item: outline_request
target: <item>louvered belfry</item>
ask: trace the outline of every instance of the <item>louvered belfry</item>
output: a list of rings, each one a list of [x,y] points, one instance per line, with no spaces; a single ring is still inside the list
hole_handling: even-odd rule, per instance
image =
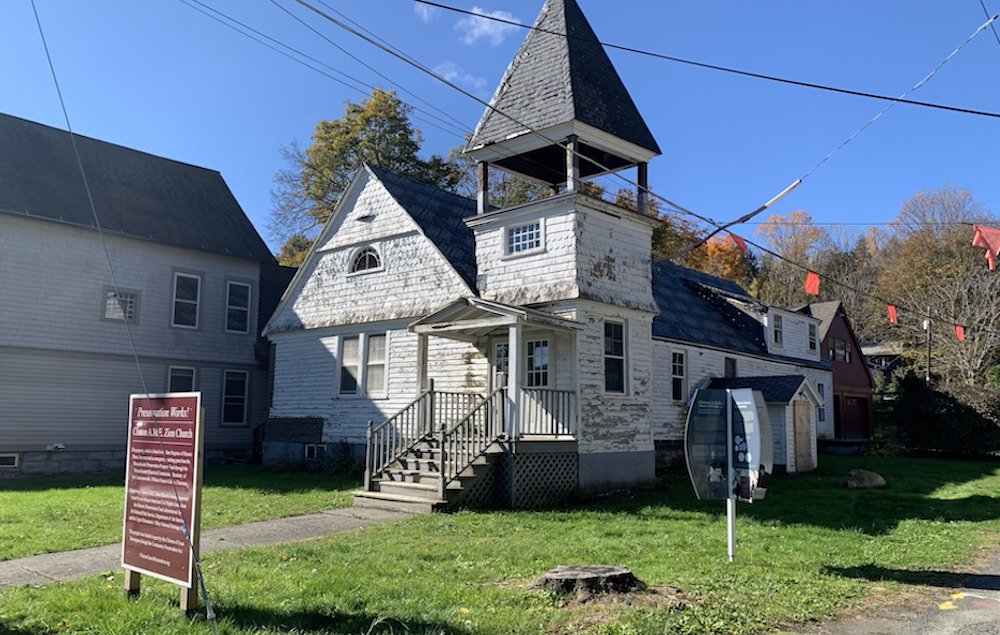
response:
[[[649,160],[660,153],[660,149],[592,28],[575,0],[548,0],[497,88],[466,149],[479,162],[481,190],[486,188],[488,166],[493,165],[550,185],[555,189],[577,190],[582,179],[638,166],[640,186],[646,187],[646,166]],[[486,210],[486,191],[480,193],[481,212]]]

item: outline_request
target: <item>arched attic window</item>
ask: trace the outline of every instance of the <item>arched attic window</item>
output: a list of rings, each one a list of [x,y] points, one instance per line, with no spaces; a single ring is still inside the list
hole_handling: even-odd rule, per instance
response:
[[[353,274],[382,270],[382,260],[377,250],[371,246],[366,246],[358,251],[354,256],[351,262],[349,272]]]

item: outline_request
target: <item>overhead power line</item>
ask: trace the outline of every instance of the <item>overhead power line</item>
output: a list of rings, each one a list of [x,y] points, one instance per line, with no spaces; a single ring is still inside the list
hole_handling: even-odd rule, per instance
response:
[[[787,78],[698,61],[622,45],[600,41],[601,46],[608,48],[691,66],[757,79],[831,92],[885,101],[903,103],[916,106],[1000,119],[1000,113],[923,101],[897,98],[891,96]],[[463,9],[431,0],[410,0],[416,3],[476,17],[530,30],[572,39],[580,39],[580,37],[519,22]]]

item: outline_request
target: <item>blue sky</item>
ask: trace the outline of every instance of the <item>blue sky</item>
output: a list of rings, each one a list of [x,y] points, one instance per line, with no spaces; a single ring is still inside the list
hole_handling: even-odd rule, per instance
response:
[[[220,171],[265,240],[275,172],[283,167],[280,148],[295,139],[307,145],[316,121],[340,117],[345,99],[357,101],[365,95],[312,71],[219,24],[179,0],[136,2],[132,0],[36,0],[74,129],[86,135]],[[704,0],[578,0],[601,40],[760,73],[890,95],[900,95],[935,67],[987,20],[980,0],[872,0],[732,2]],[[731,220],[757,207],[803,174],[887,105],[883,102],[746,78],[612,50],[610,56],[665,153],[650,165],[650,181],[656,192],[716,220]],[[804,208],[819,222],[856,224],[889,222],[906,199],[920,191],[951,185],[968,189],[989,210],[1000,214],[1000,119],[941,111],[899,104],[824,165],[771,211],[782,213]],[[526,32],[486,23],[405,0],[326,0],[328,5],[487,100]],[[29,0],[4,0],[0,5],[0,111],[58,127],[65,126]],[[910,98],[1000,113],[1000,40],[986,29]],[[484,107],[315,16],[290,0],[276,0],[339,45],[472,130]],[[365,83],[392,89],[388,82],[288,16],[269,0],[198,0]],[[532,23],[543,0],[450,0],[450,4]],[[462,142],[456,123],[445,126],[417,111],[414,123],[425,133],[424,154],[445,153]],[[1000,0],[982,0],[991,14],[1000,11]],[[400,91],[401,97],[430,112],[431,107]],[[757,226],[738,228],[748,238]]]

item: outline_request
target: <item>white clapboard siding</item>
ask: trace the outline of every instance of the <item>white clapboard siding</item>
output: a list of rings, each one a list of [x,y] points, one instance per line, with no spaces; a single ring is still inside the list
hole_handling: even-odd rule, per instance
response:
[[[604,303],[648,311],[659,311],[652,297],[651,260],[651,246],[652,228],[644,222],[635,219],[626,211],[621,218],[582,205],[577,218],[579,241],[577,264],[579,275],[579,286],[582,297]]]
[[[452,267],[379,181],[370,177],[357,183],[353,209],[348,200],[341,204],[341,214],[330,221],[332,225],[324,230],[319,247],[306,262],[270,323],[271,333],[419,317],[471,292]],[[380,253],[382,270],[353,274],[348,273],[351,263],[358,250],[370,245]]]

